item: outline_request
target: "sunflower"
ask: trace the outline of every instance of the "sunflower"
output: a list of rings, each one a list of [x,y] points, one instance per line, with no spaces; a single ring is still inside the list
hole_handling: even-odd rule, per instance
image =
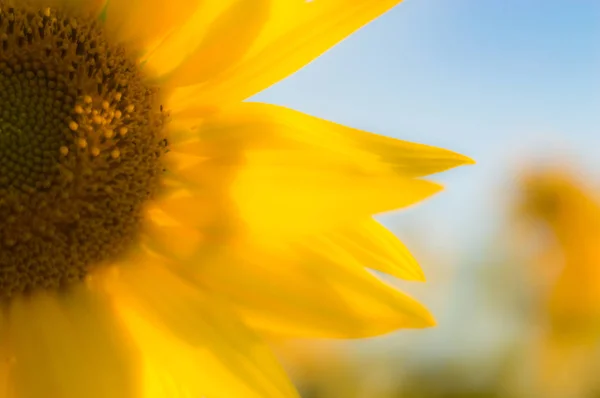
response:
[[[532,378],[535,396],[554,397],[590,397],[598,387],[596,375],[599,363],[596,354],[600,340],[600,271],[598,267],[600,259],[600,201],[597,194],[581,176],[565,167],[553,167],[530,171],[521,179],[520,198],[517,208],[526,225],[535,227],[533,238],[545,231],[546,243],[531,263],[536,266],[533,276],[537,282],[549,267],[553,269],[547,283],[547,288],[539,292],[538,324],[545,326],[535,334],[535,341],[529,344],[531,362],[536,377]]]
[[[366,267],[407,279],[422,280],[418,266],[394,236],[372,219],[372,215],[408,206],[441,190],[439,186],[420,177],[472,162],[466,157],[441,149],[387,138],[346,127],[278,106],[242,101],[299,69],[355,30],[394,6],[399,0],[171,0],[96,1],[92,0],[0,0],[0,220],[0,296],[0,392],[7,397],[281,397],[297,395],[268,347],[272,339],[300,337],[361,337],[433,325],[432,316],[418,302],[378,280]]]

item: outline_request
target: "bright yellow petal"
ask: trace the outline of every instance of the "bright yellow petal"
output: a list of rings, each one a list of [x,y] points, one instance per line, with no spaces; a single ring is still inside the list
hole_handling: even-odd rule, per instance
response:
[[[139,45],[151,46],[179,27],[198,7],[200,0],[169,0],[167,4],[162,0],[109,0],[105,12],[105,24],[108,32],[120,41],[137,43]]]
[[[349,220],[397,209],[416,203],[440,190],[437,184],[412,178],[470,162],[468,158],[445,150],[401,141],[355,130],[280,107],[262,104],[243,104],[234,111],[214,116],[206,120],[195,130],[173,141],[171,152],[205,158],[174,171],[177,176],[190,184],[191,196],[211,198],[219,206],[206,206],[200,203],[193,209],[193,200],[189,198],[171,202],[170,211],[185,223],[185,218],[212,217],[244,223],[253,234],[272,238],[285,232],[299,234],[331,227]]]
[[[328,235],[328,242],[339,250],[345,252],[361,264],[366,267],[398,277],[403,279],[421,281],[425,280],[423,273],[417,262],[402,242],[396,236],[375,220],[369,219],[341,227]]]
[[[268,21],[240,61],[207,80],[205,75],[194,75],[193,70],[195,63],[190,62],[190,67],[184,64],[180,71],[181,75],[173,77],[173,84],[181,86],[196,84],[197,86],[180,93],[185,97],[190,91],[197,94],[196,99],[200,105],[233,103],[245,99],[279,81],[307,64],[346,37],[400,2],[401,0],[320,0],[313,1],[297,0],[271,0]],[[236,24],[251,23],[241,18]]]
[[[306,151],[290,151],[276,150],[247,153],[245,159],[218,159],[179,171],[182,178],[186,178],[198,185],[189,187],[199,196],[203,191],[214,192],[222,185],[228,189],[231,203],[227,206],[221,206],[219,216],[225,226],[243,223],[250,234],[267,239],[276,238],[289,234],[293,235],[304,234],[331,228],[355,219],[410,206],[438,192],[442,188],[433,182],[406,178],[389,171],[380,173],[366,172],[360,165],[354,166],[333,161],[326,157]],[[231,174],[236,178],[231,181]]]
[[[151,250],[157,253],[171,257],[181,259],[187,259],[197,251],[203,239],[201,233],[195,228],[182,225],[172,226],[166,226],[150,223],[144,229],[141,236],[141,241]]]
[[[193,392],[192,396],[225,397],[296,397],[296,393],[267,346],[244,325],[225,303],[192,286],[164,269],[149,258],[143,267],[123,268],[113,288],[120,301],[123,313],[149,359],[156,366],[178,378]],[[167,338],[160,335],[169,335],[180,342],[162,344]],[[139,314],[137,319],[132,310]]]
[[[440,191],[439,185],[426,181],[401,178],[394,175],[369,175],[311,159],[303,164],[301,160],[305,157],[292,153],[278,152],[268,154],[269,156],[253,158],[239,174],[233,189],[234,200],[237,204],[241,217],[255,234],[270,239],[282,233],[301,234],[333,227],[355,219],[403,208],[418,202]]]
[[[190,186],[177,190],[155,202],[161,216],[169,219],[166,223],[156,219],[156,213],[152,217],[151,222],[144,228],[142,236],[147,247],[154,251],[171,258],[175,258],[184,261],[201,250],[210,249],[211,246],[217,246],[236,239],[249,232],[237,209],[230,192],[229,179],[218,173],[212,173],[209,164],[205,163],[200,172],[194,176],[197,180],[207,176],[202,185],[196,186]]]
[[[227,70],[241,60],[258,36],[269,15],[269,0],[209,0],[203,2],[201,6],[178,31],[171,35],[153,51],[144,58],[145,66],[162,81],[168,78],[170,85],[176,85],[191,79],[196,82],[207,81]]]
[[[268,251],[243,247],[233,247],[219,257],[208,259],[209,263],[197,272],[198,281],[210,289],[226,295],[236,304],[247,322],[254,327],[265,332],[291,337],[357,338],[379,335],[403,328],[418,328],[431,326],[434,322],[429,312],[415,300],[382,282],[344,253],[331,251],[331,246],[318,246],[318,242],[309,242],[277,253],[273,247]]]
[[[459,166],[473,163],[472,159],[449,150],[421,144],[404,141],[351,128],[280,106],[258,103],[243,103],[238,106],[204,121],[193,136],[191,132],[180,142],[173,142],[172,150],[198,156],[221,156],[234,150],[299,149],[318,151],[332,159],[360,164],[364,168],[385,166],[405,176],[418,177],[440,172]],[[199,108],[192,107],[174,114],[183,118],[191,117],[202,112]]]
[[[66,295],[59,296],[43,293],[13,299],[10,305],[8,339],[15,361],[12,369],[17,397],[22,398],[54,397],[69,398],[94,397],[100,398],[113,397],[131,398],[139,396],[139,382],[136,365],[128,336],[121,327],[106,298],[79,285]]]

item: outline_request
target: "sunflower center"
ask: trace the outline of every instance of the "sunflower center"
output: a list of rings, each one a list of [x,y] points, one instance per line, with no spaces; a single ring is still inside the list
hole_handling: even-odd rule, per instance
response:
[[[146,83],[136,64],[121,45],[113,45],[104,33],[101,22],[93,18],[72,15],[57,9],[21,5],[10,7],[0,0],[0,297],[5,297],[34,288],[55,288],[83,278],[93,266],[110,261],[124,252],[136,237],[142,216],[143,204],[155,193],[162,168],[160,159],[167,147],[162,132],[165,119],[157,90]]]

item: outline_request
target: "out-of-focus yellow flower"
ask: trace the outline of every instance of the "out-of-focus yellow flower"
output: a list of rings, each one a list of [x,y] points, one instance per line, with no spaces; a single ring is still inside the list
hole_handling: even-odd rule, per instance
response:
[[[551,230],[560,253],[563,266],[551,290],[547,304],[552,328],[558,333],[566,335],[573,333],[579,335],[583,332],[592,336],[600,335],[600,205],[596,194],[570,174],[562,172],[552,172],[547,174],[533,175],[525,180],[523,190],[526,196],[525,206],[528,210],[528,215],[540,221]]]
[[[578,180],[575,175],[563,170],[548,170],[527,175],[522,182],[522,201],[520,207],[527,219],[550,232],[550,239],[546,239],[546,246],[540,256],[546,267],[555,265],[559,268],[541,302],[546,316],[541,319],[542,324],[537,349],[539,378],[538,385],[540,396],[575,397],[589,396],[595,351],[600,340],[600,203],[595,192]]]
[[[371,20],[397,4],[400,0],[109,0],[0,0],[0,110],[0,294],[3,301],[0,316],[0,395],[15,397],[269,397],[295,396],[295,392],[272,355],[264,337],[361,337],[434,324],[430,313],[415,300],[379,281],[366,267],[409,279],[422,280],[422,273],[403,245],[370,216],[416,203],[441,189],[420,177],[472,162],[466,157],[441,149],[387,138],[335,124],[274,105],[241,101],[286,77]]]

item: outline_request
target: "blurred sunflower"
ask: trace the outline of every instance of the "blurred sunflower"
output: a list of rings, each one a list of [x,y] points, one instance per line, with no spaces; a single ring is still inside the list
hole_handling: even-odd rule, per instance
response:
[[[521,181],[521,199],[519,211],[528,223],[538,227],[535,231],[539,234],[546,230],[546,243],[537,255],[542,267],[548,268],[554,266],[558,272],[548,273],[548,288],[542,291],[539,297],[542,329],[535,337],[535,342],[530,346],[536,353],[531,355],[537,376],[534,395],[549,397],[589,397],[597,386],[597,351],[600,347],[600,245],[600,201],[597,194],[579,179],[576,174],[563,169],[549,169],[530,172]],[[543,276],[541,268],[534,273],[535,280]]]
[[[410,205],[440,190],[438,185],[418,178],[472,161],[447,150],[390,139],[345,127],[277,106],[241,101],[299,69],[355,30],[397,4],[400,0],[235,0],[133,0],[125,1],[61,0],[0,0],[0,141],[0,292],[3,302],[0,317],[0,390],[4,397],[282,397],[296,394],[272,355],[267,342],[272,337],[358,337],[375,335],[406,327],[431,326],[432,317],[419,303],[376,279],[365,267],[409,279],[423,279],[417,265],[397,239],[370,216]]]

